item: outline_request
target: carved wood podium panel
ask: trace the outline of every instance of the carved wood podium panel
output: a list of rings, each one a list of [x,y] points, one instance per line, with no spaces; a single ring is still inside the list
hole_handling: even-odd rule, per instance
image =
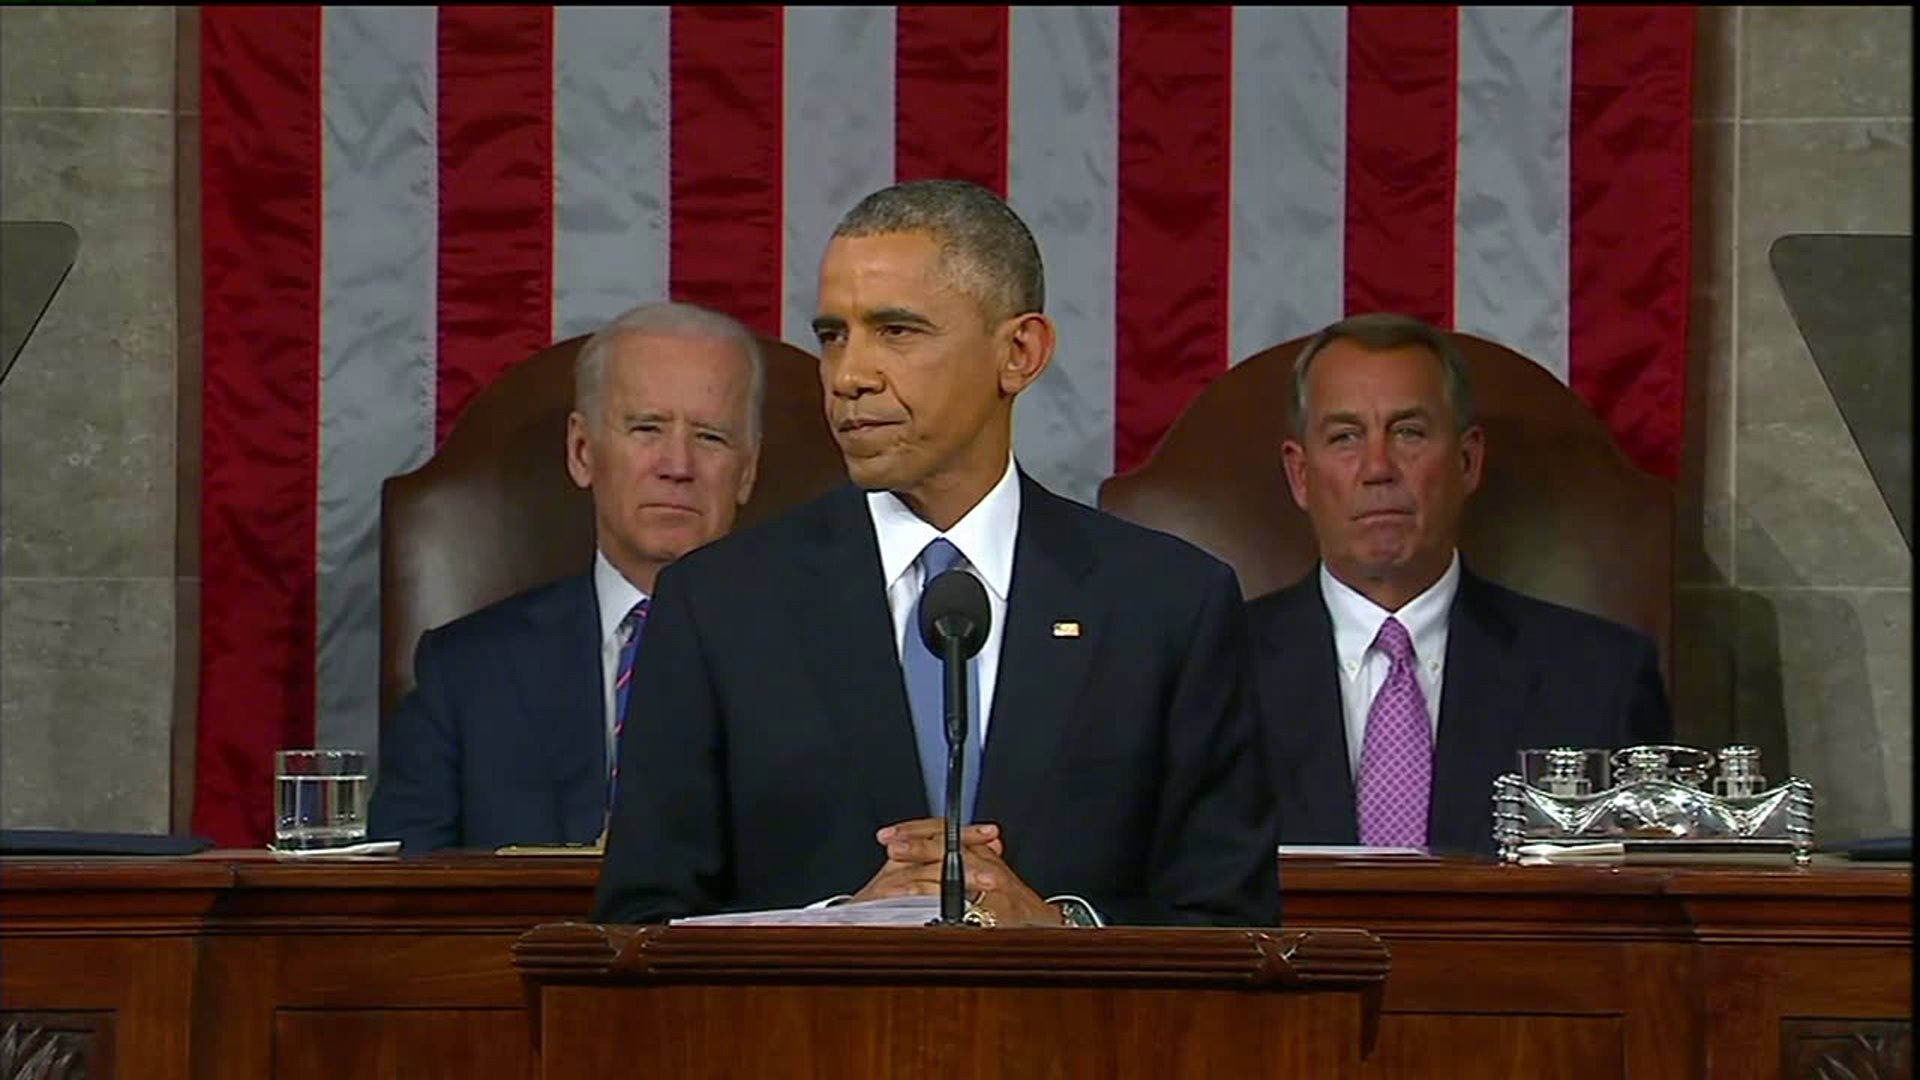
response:
[[[1372,935],[1354,930],[849,928],[839,927],[609,927],[563,924],[537,928],[516,943],[513,961],[529,982],[540,1078],[673,1077],[679,1080],[936,1077],[958,1080],[1027,1077],[1175,1080],[1236,1076],[1331,1079],[1357,1077],[1375,1026],[1387,952]]]
[[[1283,916],[1290,926],[1360,925],[1377,933],[1393,952],[1379,1046],[1365,1073],[1372,1080],[1478,1080],[1485,1077],[1526,1077],[1530,1080],[1843,1080],[1847,1073],[1811,1071],[1796,1063],[1818,1059],[1794,1027],[1803,1017],[1824,1019],[1828,1047],[1855,1034],[1887,1041],[1911,1025],[1911,867],[1830,862],[1810,868],[1753,866],[1589,866],[1521,867],[1438,860],[1287,860]]]

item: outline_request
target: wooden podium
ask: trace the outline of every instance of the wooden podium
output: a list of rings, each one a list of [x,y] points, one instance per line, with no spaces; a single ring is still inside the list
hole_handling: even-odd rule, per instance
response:
[[[538,927],[519,938],[512,955],[528,992],[539,1078],[671,1077],[677,1080],[906,1077],[957,1080],[1022,1077],[1166,1080],[1239,1076],[1325,1080],[1357,1077],[1374,1035],[1389,952],[1372,934],[1357,930],[848,928],[844,927],[640,927],[563,923]]]

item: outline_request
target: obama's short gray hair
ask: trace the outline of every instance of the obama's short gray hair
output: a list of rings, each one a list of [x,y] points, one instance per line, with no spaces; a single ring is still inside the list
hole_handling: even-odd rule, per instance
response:
[[[902,233],[928,233],[940,246],[943,264],[954,281],[976,298],[990,322],[1044,310],[1044,270],[1038,246],[1026,224],[1002,199],[984,187],[961,180],[929,179],[898,184],[870,194],[846,214],[832,236],[853,238]]]

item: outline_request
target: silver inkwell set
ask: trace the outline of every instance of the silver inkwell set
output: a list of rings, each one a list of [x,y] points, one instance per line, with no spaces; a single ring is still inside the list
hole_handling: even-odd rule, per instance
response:
[[[1797,777],[1767,789],[1756,747],[1731,745],[1718,752],[1678,745],[1646,745],[1613,751],[1560,748],[1521,752],[1521,772],[1503,775],[1494,782],[1493,835],[1503,863],[1773,861],[1806,866],[1814,850],[1812,786]]]

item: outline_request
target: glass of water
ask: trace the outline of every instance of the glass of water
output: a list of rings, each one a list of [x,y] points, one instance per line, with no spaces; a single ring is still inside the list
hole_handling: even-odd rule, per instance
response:
[[[357,844],[366,839],[369,789],[365,753],[357,750],[307,749],[279,751],[275,758],[275,847],[280,850],[313,850]]]

